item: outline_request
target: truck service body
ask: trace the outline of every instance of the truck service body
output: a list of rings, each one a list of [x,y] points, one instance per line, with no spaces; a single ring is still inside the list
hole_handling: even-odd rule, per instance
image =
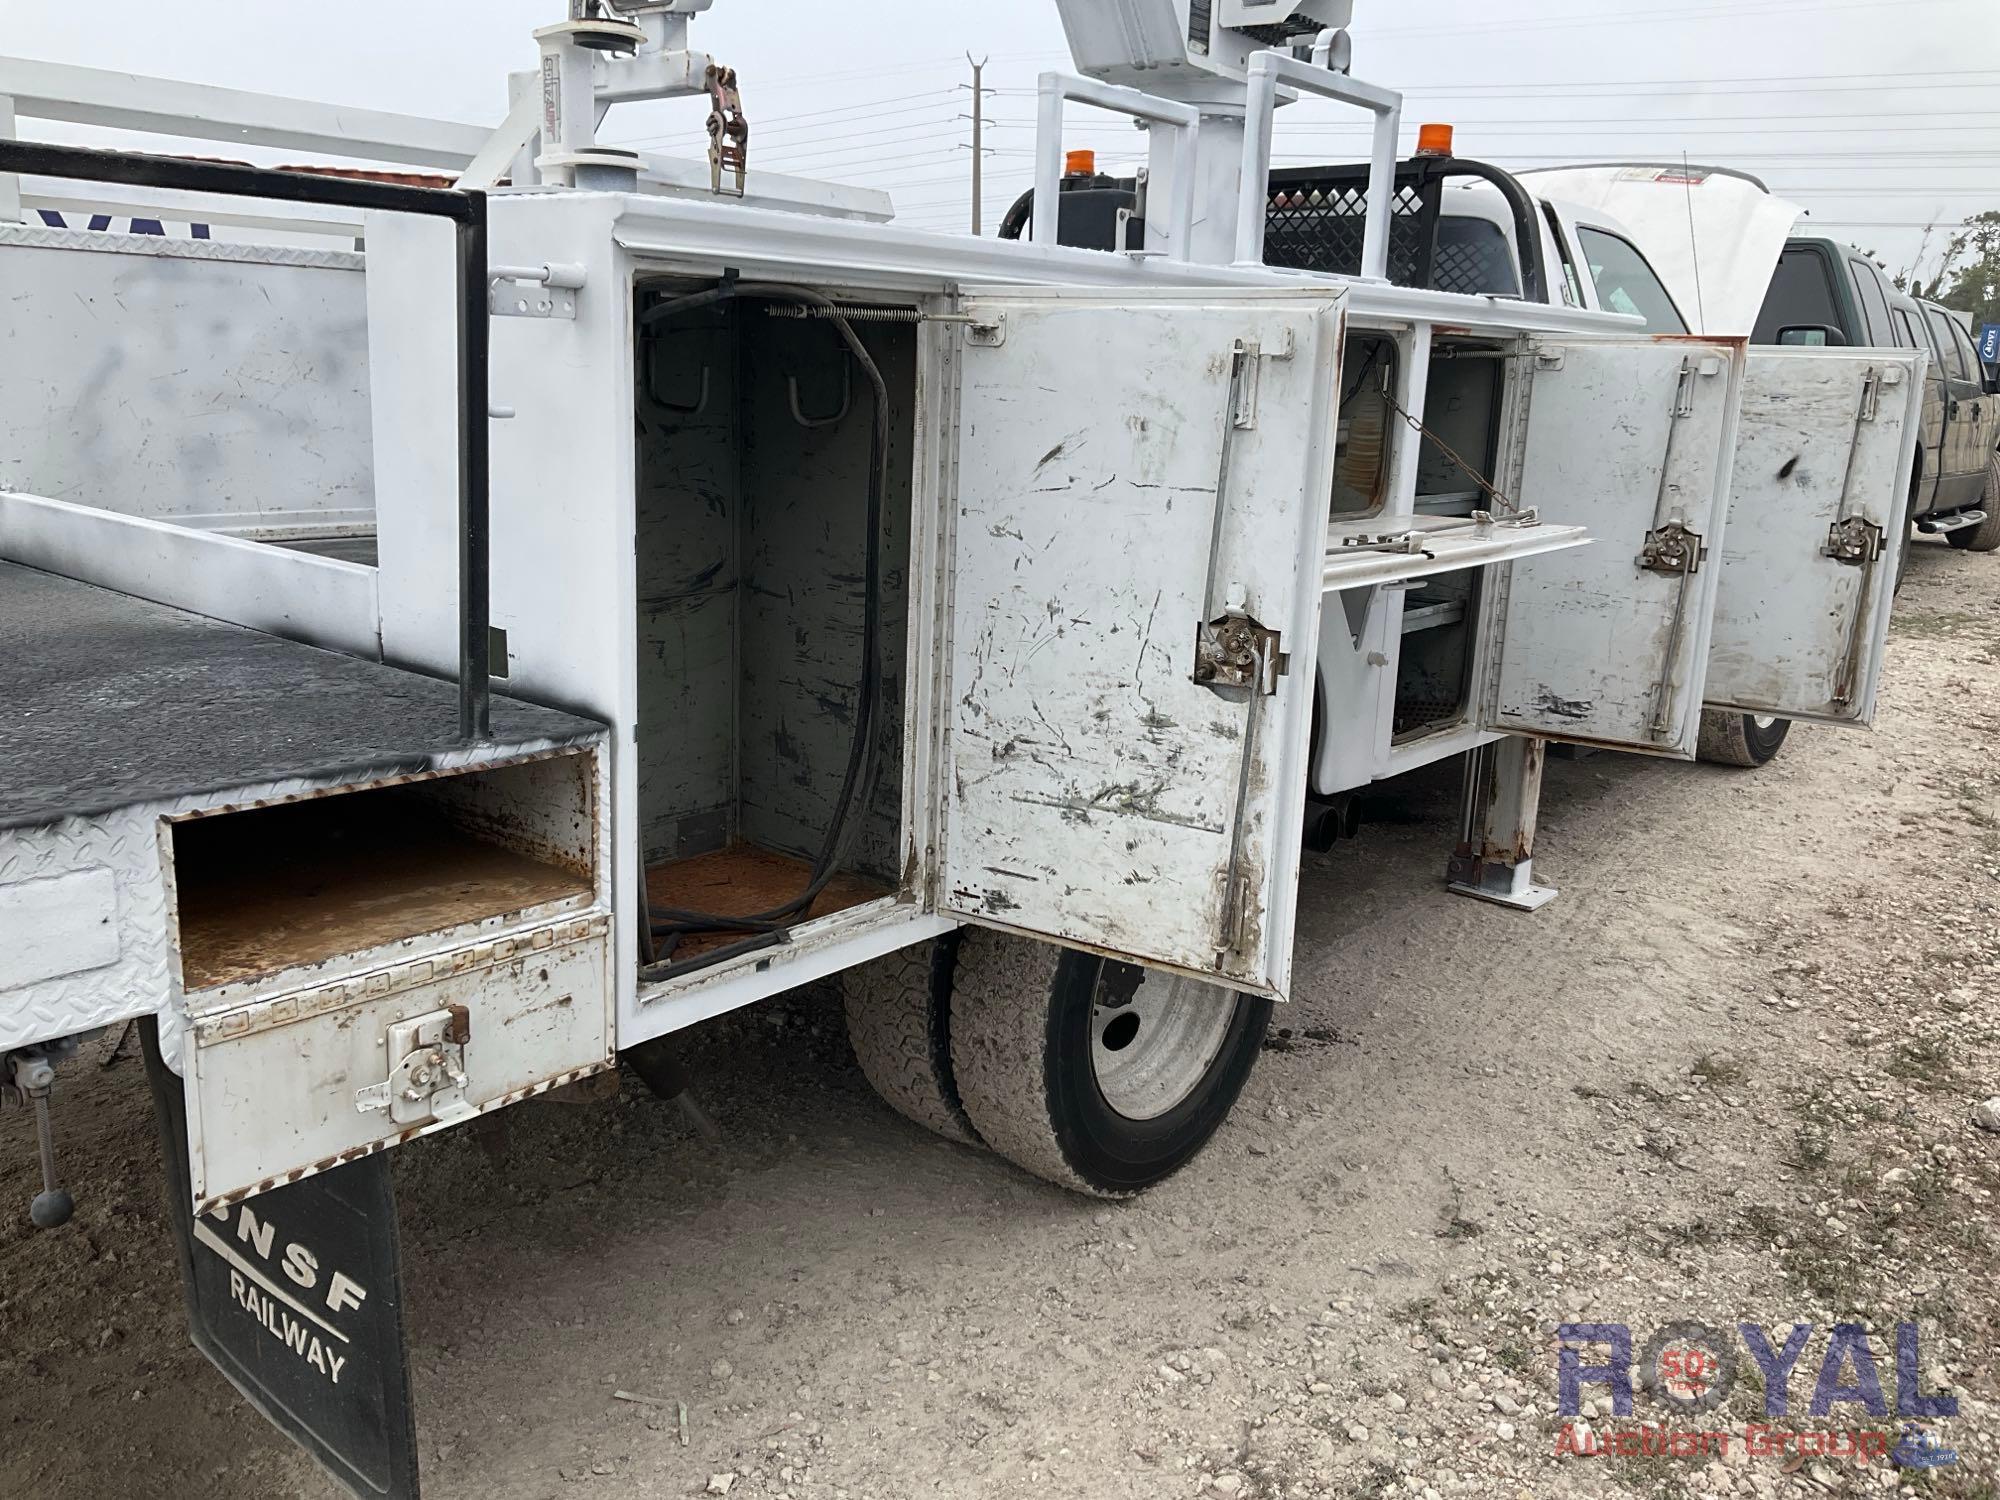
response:
[[[0,143],[19,201],[69,204],[108,181],[125,213],[198,210],[244,238],[204,242],[0,224],[0,255],[29,270],[0,338],[66,372],[73,396],[0,386],[11,451],[0,495],[0,621],[10,641],[0,855],[0,1051],[45,1126],[43,1220],[64,1218],[51,1131],[62,1057],[93,1028],[144,1021],[196,1340],[254,1402],[359,1494],[417,1491],[385,1148],[611,1067],[621,1052],[664,1094],[677,1090],[671,1034],[732,1008],[839,974],[862,1068],[912,1118],[1088,1193],[1137,1192],[1189,1159],[1225,1116],[1290,981],[1298,861],[1346,792],[1451,755],[1467,759],[1455,891],[1534,909],[1533,821],[1544,747],[1563,741],[1692,759],[1705,708],[1863,726],[1872,719],[1925,364],[1905,349],[1763,350],[1608,310],[1585,235],[1611,218],[1553,215],[1490,168],[1466,211],[1488,194],[1514,216],[1513,287],[1398,285],[1407,256],[1477,263],[1478,245],[1400,200],[1399,97],[1352,76],[1343,0],[1141,0],[1062,7],[1079,73],[1043,75],[1034,240],[984,241],[901,229],[881,195],[758,173],[733,73],[687,45],[702,0],[576,0],[492,132],[146,83],[143,101],[87,71],[4,66],[20,115],[227,132],[256,117],[274,143],[453,170],[449,191]],[[1105,251],[1058,243],[1064,104],[1123,111],[1150,130],[1143,244]],[[1269,171],[1272,109],[1298,92],[1341,100],[1376,122],[1370,167],[1341,181]],[[623,99],[709,96],[712,160],[679,164],[598,145],[600,112]],[[1351,272],[1300,268],[1313,236],[1351,239]],[[177,374],[132,414],[121,368]],[[58,316],[116,300],[128,315],[108,333]],[[228,407],[228,441],[201,438],[191,414]],[[264,243],[245,198],[284,199]],[[273,242],[316,230],[350,238],[334,251]],[[170,364],[199,335],[220,354]]]

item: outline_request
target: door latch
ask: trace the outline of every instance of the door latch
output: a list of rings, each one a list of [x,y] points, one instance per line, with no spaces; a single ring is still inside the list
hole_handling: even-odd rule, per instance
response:
[[[1847,565],[1864,566],[1881,557],[1885,539],[1883,530],[1879,525],[1859,515],[1835,521],[1830,527],[1822,554]]]
[[[1642,569],[1672,575],[1692,575],[1698,573],[1707,551],[1703,538],[1679,521],[1672,521],[1648,533],[1635,563]]]
[[[1281,633],[1267,629],[1245,613],[1233,612],[1198,626],[1193,681],[1204,686],[1253,688],[1267,696],[1276,693],[1278,679],[1288,668],[1288,658],[1281,650]]]
[[[386,1111],[394,1124],[401,1126],[432,1120],[447,1121],[474,1113],[465,1100],[465,1049],[471,1037],[467,1007],[456,1005],[392,1024],[383,1038],[389,1066],[385,1080],[355,1091],[356,1109],[363,1113]]]

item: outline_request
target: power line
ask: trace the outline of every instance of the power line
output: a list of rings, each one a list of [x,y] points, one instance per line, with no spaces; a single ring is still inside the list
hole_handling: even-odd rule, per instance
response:
[[[829,144],[822,147],[776,148],[770,153],[796,163],[857,155],[892,159],[898,156],[936,150],[955,149],[955,143],[950,137],[941,135],[928,140],[916,139],[840,144]]]
[[[793,127],[792,122],[823,119],[834,116],[882,117],[919,112],[924,109],[936,109],[957,98],[957,89],[942,89],[896,96],[827,109],[754,120],[757,138],[774,134],[785,135],[803,128],[817,129],[823,126]],[[619,145],[642,145],[657,141],[673,139],[675,135],[660,135],[618,141]],[[926,104],[905,104],[918,100],[934,101]]]
[[[1709,126],[1698,123],[1664,121],[1622,126],[1597,126],[1584,133],[1596,137],[1719,135],[1734,137],[1773,136],[1898,136],[1952,129],[1947,126],[1880,127],[1873,130],[1850,126],[1790,127],[1757,128],[1735,125]],[[1331,138],[1332,144],[1366,146],[1371,137],[1334,127],[1302,126],[1273,132],[1276,141]],[[1579,132],[1562,128],[1539,128],[1533,124],[1523,127],[1500,125],[1483,127],[1485,140],[1524,137],[1570,136]],[[1033,156],[1034,147],[996,147],[1005,155]],[[1965,128],[2000,136],[2000,124]],[[1143,143],[1134,141],[1134,149],[1143,149]]]
[[[1574,83],[1508,84],[1413,85],[1400,90],[1407,102],[1462,98],[1485,102],[1512,99],[1540,100],[1556,94],[1566,98],[1695,97],[1735,97],[1824,93],[1869,93],[1919,91],[1929,94],[1944,89],[1990,89],[2000,84],[2000,69],[1971,69],[1913,73],[1794,75],[1790,80],[1715,76],[1683,79],[1595,80]],[[1001,96],[1036,97],[1037,88],[996,88]],[[1885,83],[1881,80],[1907,77],[1922,81],[1908,84]],[[1944,82],[1951,77],[1974,78],[1980,81]],[[1714,90],[1713,94],[1687,94],[1688,90]],[[1866,83],[1839,82],[1854,79],[1871,79]],[[1753,88],[1742,86],[1752,83],[1765,85]]]
[[[1754,0],[1748,4],[1717,6],[1699,10],[1680,7],[1639,11],[1602,11],[1559,17],[1525,18],[1511,21],[1458,24],[1449,28],[1452,35],[1493,32],[1516,33],[1593,27],[1655,21],[1693,22],[1750,19],[1810,12],[1816,16],[1837,12],[1882,9],[1879,0],[1842,0],[1842,4],[1819,0],[1757,4]],[[1414,36],[1435,40],[1439,32],[1434,26],[1366,30],[1362,36],[1367,40]],[[1957,0],[1901,0],[1902,7],[1928,3],[1957,3]]]
[[[1641,118],[1628,114],[1596,116],[1500,117],[1453,117],[1453,127],[1512,127],[1528,125],[1549,125],[1567,129],[1583,125],[1616,125],[1626,122],[1649,126],[1716,125],[1747,124],[1755,127],[1766,122],[1815,121],[1845,121],[1845,129],[1857,133],[1876,133],[1885,129],[1903,128],[1932,130],[1964,128],[1957,122],[1924,123],[1905,126],[1883,126],[1856,120],[1851,112],[1813,114],[1789,112],[1760,114],[1664,116]],[[1371,127],[1360,123],[1335,122],[1295,124],[1281,116],[1276,129],[1341,129],[1368,135]],[[2000,119],[2000,109],[1949,108],[1939,113]],[[1034,129],[1037,122],[1030,120],[989,120],[990,125]],[[1078,121],[1082,129],[1120,129],[1116,122]],[[1971,126],[1975,129],[1996,129],[1992,126]]]

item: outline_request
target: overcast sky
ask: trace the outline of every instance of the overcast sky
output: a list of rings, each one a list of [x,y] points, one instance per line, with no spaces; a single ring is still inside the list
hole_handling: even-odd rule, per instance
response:
[[[1460,153],[1520,167],[1569,160],[1690,158],[1748,169],[1807,206],[1830,231],[1877,250],[1897,270],[1916,257],[1924,226],[2000,205],[2000,0],[1537,0],[1501,7],[1479,0],[1357,0],[1355,73],[1408,92],[1407,122],[1454,121]],[[990,56],[986,231],[1029,178],[1035,74],[1068,61],[1054,0],[884,0],[836,5],[820,0],[721,0],[695,24],[695,43],[738,69],[753,129],[753,164],[890,189],[905,220],[927,227],[964,228],[969,206],[967,51]],[[0,50],[16,55],[489,123],[504,109],[506,71],[533,65],[532,28],[563,16],[562,0],[348,0],[322,5],[245,0],[0,0]],[[1294,161],[1355,158],[1366,141],[1331,105],[1292,105],[1281,116],[1279,151]],[[604,138],[700,154],[700,103],[621,107],[607,122]],[[1070,136],[1114,167],[1140,159],[1132,129],[1082,111]],[[93,138],[75,128],[24,122],[23,134],[73,141]]]

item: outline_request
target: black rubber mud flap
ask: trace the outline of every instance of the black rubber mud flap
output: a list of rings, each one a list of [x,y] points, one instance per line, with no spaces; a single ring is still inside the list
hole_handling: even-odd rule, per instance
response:
[[[218,1213],[193,1216],[183,1083],[162,1061],[155,1021],[142,1022],[147,1071],[161,1131],[171,1218],[175,1232],[193,1343],[268,1420],[305,1450],[346,1490],[370,1500],[416,1500],[419,1482],[402,1301],[399,1236],[388,1159],[380,1153],[266,1192]]]

